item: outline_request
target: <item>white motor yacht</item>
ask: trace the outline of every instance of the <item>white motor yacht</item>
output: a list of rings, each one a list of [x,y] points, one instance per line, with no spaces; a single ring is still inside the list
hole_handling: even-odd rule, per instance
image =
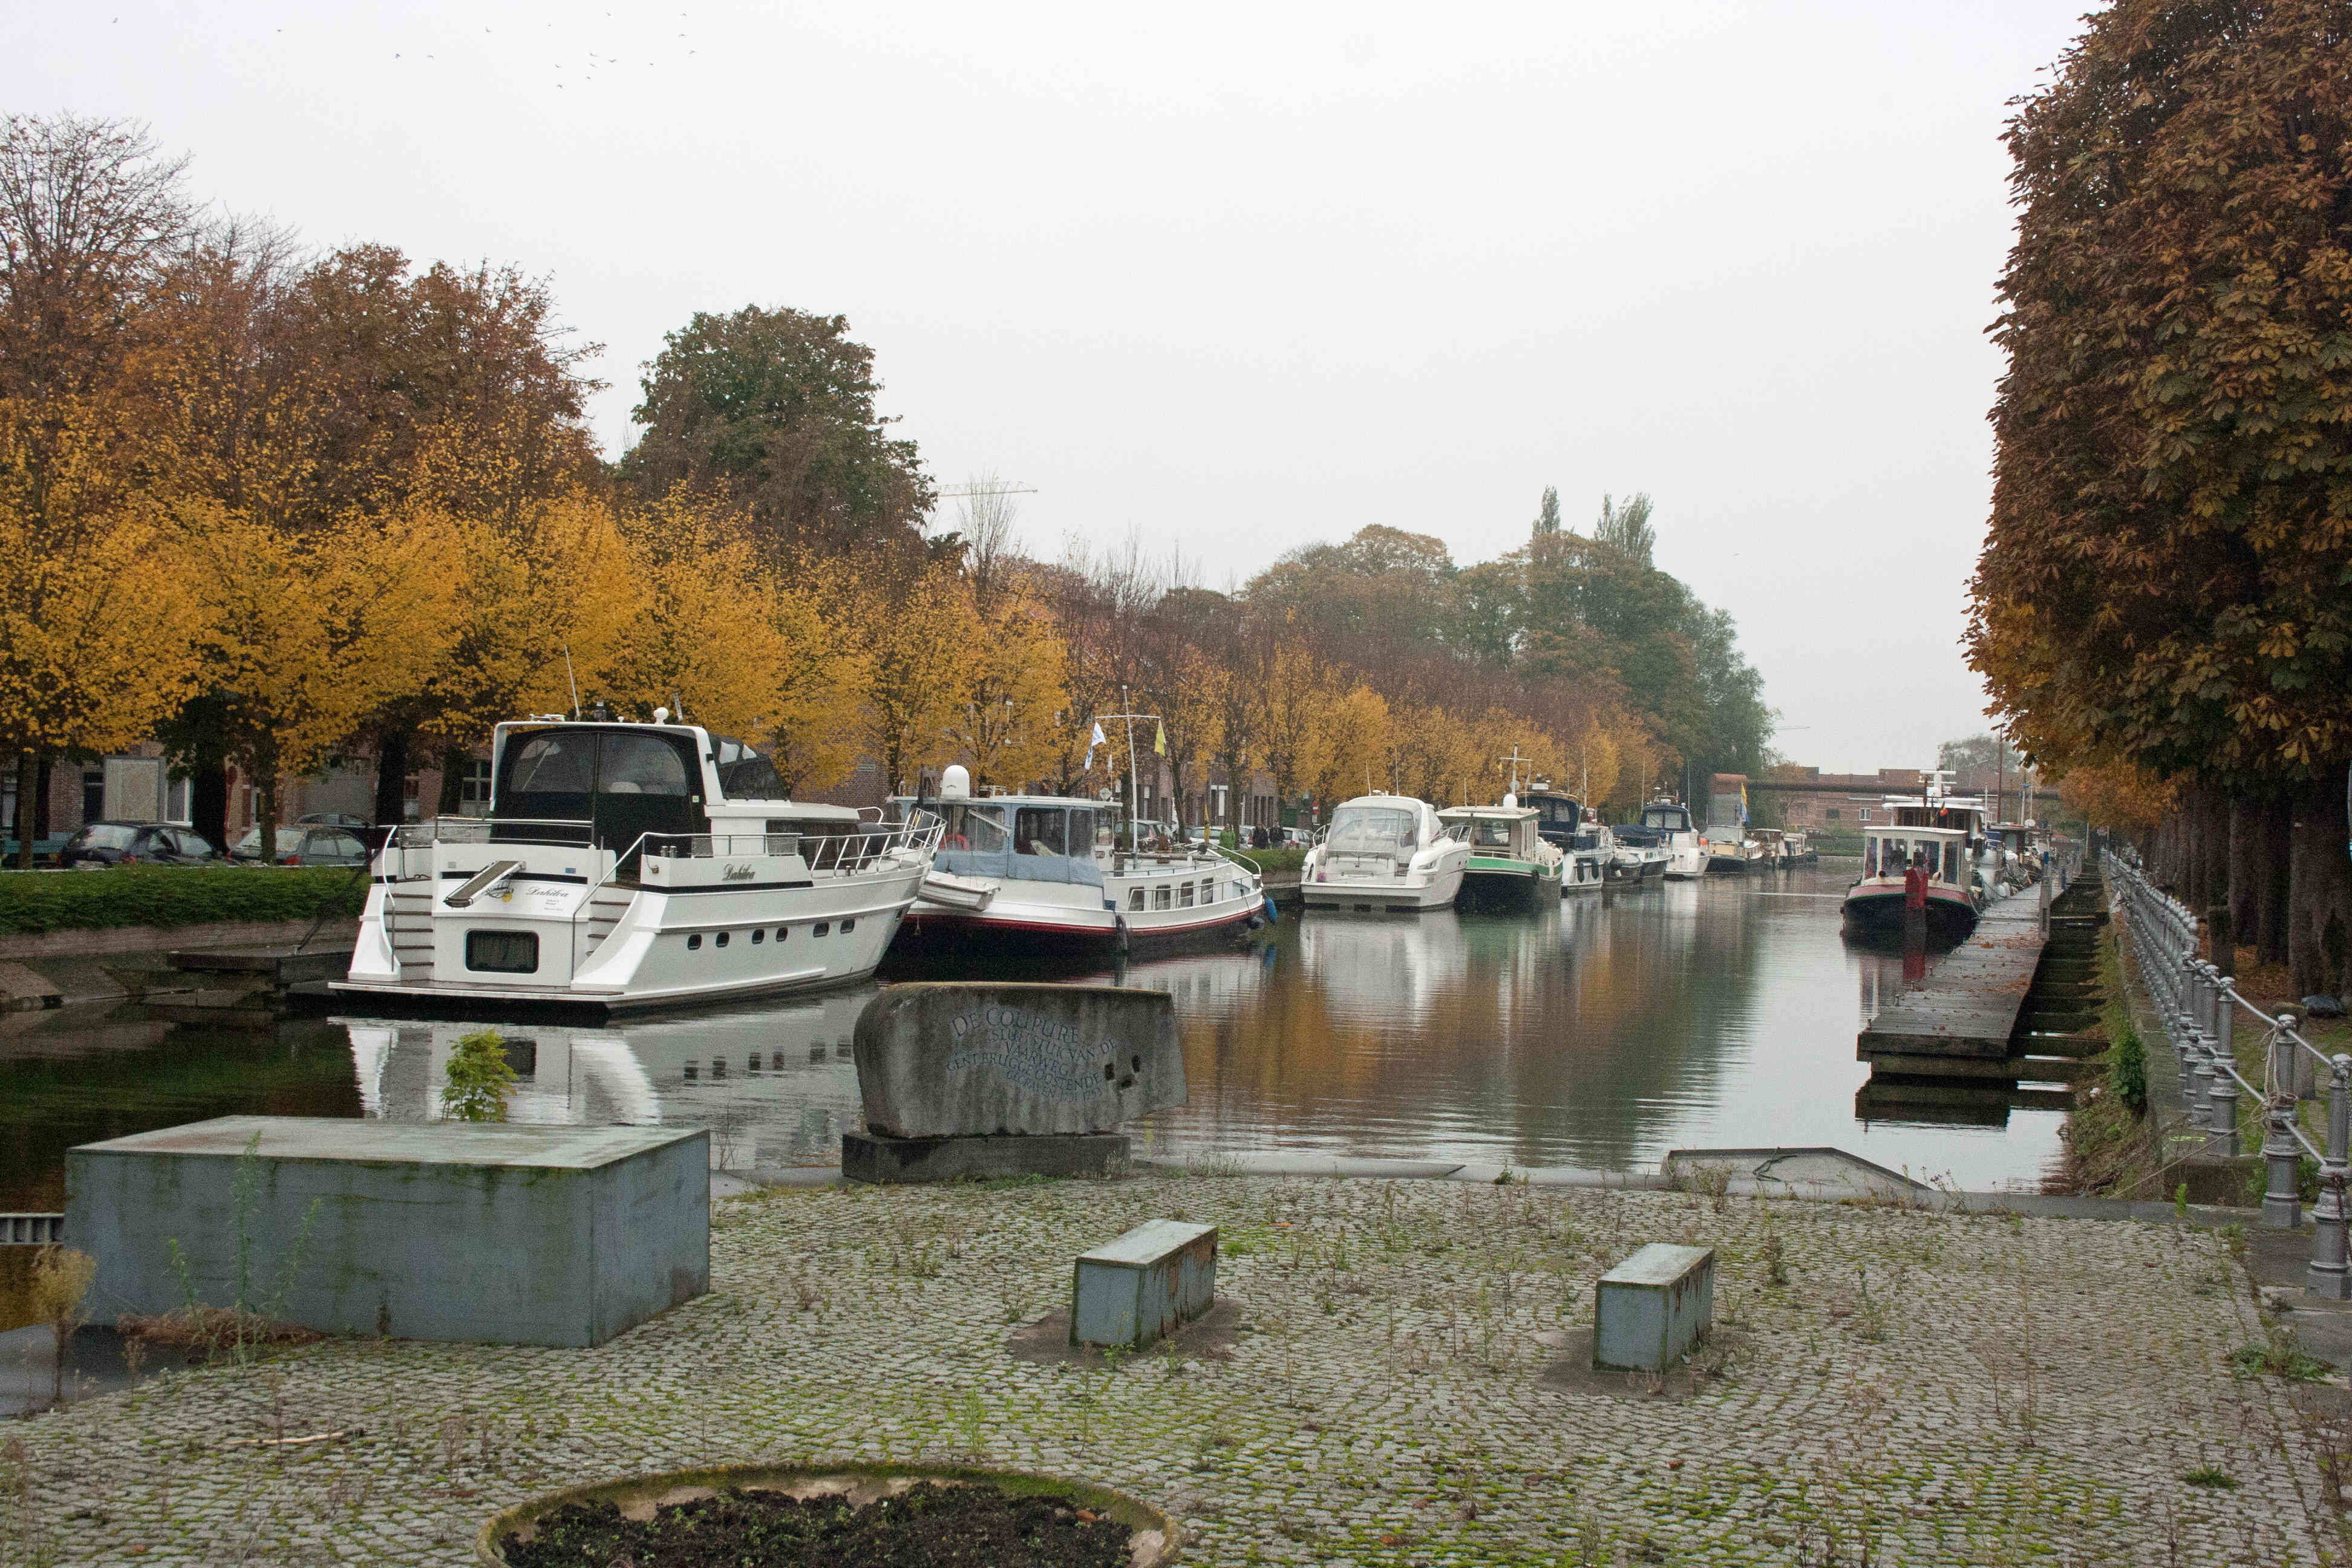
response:
[[[1134,948],[1204,936],[1266,920],[1267,907],[1259,870],[1246,857],[1199,843],[1131,830],[1122,843],[1120,814],[1114,805],[1072,797],[1013,795],[972,798],[965,768],[946,768],[937,809],[945,831],[934,868],[901,929],[902,948],[950,946],[969,953],[1015,948],[1074,952],[1096,948]],[[901,815],[918,810],[918,803],[899,797],[892,805]]]
[[[1706,874],[1707,857],[1702,836],[1694,825],[1688,808],[1677,802],[1659,798],[1643,805],[1640,822],[1617,830],[1621,838],[1664,852],[1663,876],[1668,879],[1695,879]]]
[[[1373,794],[1344,802],[1335,809],[1327,836],[1306,856],[1301,871],[1301,893],[1307,906],[1406,912],[1451,907],[1459,892],[1472,852],[1470,845],[1448,835],[1433,806],[1412,797]]]
[[[941,825],[929,815],[889,825],[851,808],[792,802],[771,763],[753,749],[656,710],[654,723],[566,721],[559,716],[500,724],[494,730],[490,814],[481,818],[445,817],[396,829],[373,859],[373,878],[343,992],[598,1006],[614,1011],[810,989],[862,979],[875,969],[930,868]]]

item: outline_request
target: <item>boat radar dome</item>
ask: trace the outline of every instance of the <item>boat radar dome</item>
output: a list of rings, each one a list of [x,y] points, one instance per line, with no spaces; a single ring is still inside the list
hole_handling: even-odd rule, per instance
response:
[[[960,764],[950,764],[942,771],[940,788],[940,797],[943,800],[967,800],[971,798],[970,776],[967,769]]]
[[[1518,804],[1516,792],[1507,791],[1501,801],[1502,806],[1506,809],[1516,809]]]
[[[653,710],[653,720],[656,724],[666,724],[669,717],[669,710],[666,707],[657,707]]]

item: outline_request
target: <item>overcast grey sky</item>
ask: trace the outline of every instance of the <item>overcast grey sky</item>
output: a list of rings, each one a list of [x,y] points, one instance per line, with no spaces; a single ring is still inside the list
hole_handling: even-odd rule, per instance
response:
[[[1181,545],[1213,587],[1244,579],[1284,550],[1377,522],[1439,536],[1465,564],[1519,544],[1548,483],[1581,529],[1606,491],[1653,495],[1661,564],[1736,616],[1794,760],[1842,770],[1926,765],[1937,741],[1983,728],[1980,691],[1958,647],[1989,496],[1991,289],[2010,237],[2001,123],[2074,34],[2082,0],[1764,5],[991,7],[968,5],[154,5],[13,7],[0,59],[0,105],[147,120],[162,143],[191,153],[193,188],[235,210],[276,216],[314,244],[387,241],[418,258],[510,262],[550,279],[572,328],[605,347],[593,422],[609,452],[626,444],[638,367],[691,312],[757,303],[844,314],[877,353],[886,403],[944,483],[989,470],[1037,487],[1021,501],[1027,546],[1051,555],[1071,536]]]

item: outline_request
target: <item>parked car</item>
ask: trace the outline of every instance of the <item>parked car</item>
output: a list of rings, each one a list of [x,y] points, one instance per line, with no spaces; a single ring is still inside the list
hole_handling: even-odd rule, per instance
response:
[[[135,864],[200,864],[216,862],[219,855],[212,845],[191,828],[163,823],[105,820],[86,825],[68,838],[58,855],[58,863],[64,867]]]
[[[286,824],[278,827],[276,864],[308,866],[353,866],[364,863],[369,858],[368,847],[361,837],[347,827]],[[229,857],[241,864],[256,864],[263,860],[261,829],[256,826],[232,847]]]
[[[297,819],[298,824],[305,826],[324,826],[356,829],[372,826],[367,819],[349,814],[331,812],[304,814]]]

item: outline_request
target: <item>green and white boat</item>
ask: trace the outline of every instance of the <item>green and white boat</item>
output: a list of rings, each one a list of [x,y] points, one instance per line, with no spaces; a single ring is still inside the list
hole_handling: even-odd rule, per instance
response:
[[[1448,836],[1465,841],[1471,848],[1462,887],[1463,900],[1541,908],[1556,904],[1560,897],[1564,858],[1561,848],[1546,841],[1538,832],[1543,815],[1537,808],[1518,805],[1515,794],[1507,794],[1500,805],[1452,807],[1438,813]]]

